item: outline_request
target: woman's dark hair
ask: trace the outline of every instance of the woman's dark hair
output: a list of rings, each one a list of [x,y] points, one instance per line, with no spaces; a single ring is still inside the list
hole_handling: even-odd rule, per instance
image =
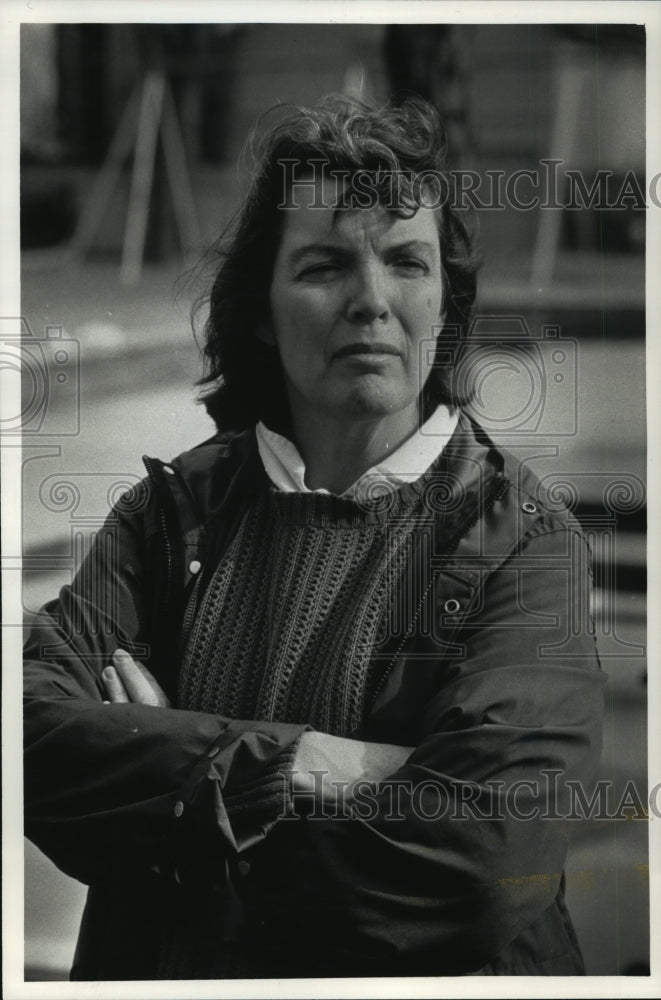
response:
[[[257,328],[268,326],[270,285],[286,212],[279,208],[285,198],[283,161],[296,161],[296,181],[312,171],[311,161],[323,161],[323,172],[348,171],[350,177],[366,172],[379,179],[378,202],[402,217],[414,215],[420,204],[422,175],[447,181],[445,134],[434,107],[414,97],[397,106],[374,107],[346,97],[330,97],[311,107],[281,106],[271,110],[280,118],[258,142],[256,166],[245,202],[214,249],[222,258],[208,299],[209,313],[204,329],[205,374],[198,384],[204,387],[199,397],[220,430],[243,429],[263,420],[275,429],[286,429],[289,419],[284,379],[277,351],[256,336]],[[453,388],[453,368],[447,361],[449,335],[455,350],[465,337],[476,292],[477,260],[468,228],[447,197],[438,198],[439,235],[444,283],[444,327],[439,338],[436,361],[420,399],[422,414],[426,416],[441,402],[453,406],[463,402]],[[392,203],[392,175],[399,174],[397,202]]]

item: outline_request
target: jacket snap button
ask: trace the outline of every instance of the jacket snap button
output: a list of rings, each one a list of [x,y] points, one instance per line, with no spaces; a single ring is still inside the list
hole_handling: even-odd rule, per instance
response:
[[[167,473],[171,475],[175,475],[174,470],[170,465],[163,465],[163,470]]]
[[[180,818],[184,811],[184,805],[182,801],[177,801],[174,807],[174,814],[176,818]]]
[[[189,566],[190,573],[194,575],[198,573],[201,568],[201,563],[197,560],[192,560]]]
[[[240,860],[237,865],[237,869],[240,874],[245,876],[245,875],[249,874],[251,868],[250,863],[244,860]]]
[[[455,599],[450,599],[445,602],[444,607],[444,611],[448,614],[452,615],[457,613],[460,609],[460,603]]]
[[[525,513],[532,514],[537,512],[537,507],[534,503],[530,502],[524,502],[522,505],[522,509]]]

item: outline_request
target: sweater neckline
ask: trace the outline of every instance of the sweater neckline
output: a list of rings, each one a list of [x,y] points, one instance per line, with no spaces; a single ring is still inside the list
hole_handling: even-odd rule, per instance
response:
[[[438,479],[441,455],[430,467],[414,481],[404,483],[393,491],[392,484],[378,475],[366,481],[359,494],[351,497],[319,492],[283,492],[268,482],[268,497],[280,520],[290,524],[306,525],[324,528],[358,528],[367,526],[382,527],[393,521],[409,516]]]
[[[476,436],[471,422],[462,414],[452,439],[426,471],[415,480],[403,484],[394,491],[390,483],[387,490],[379,489],[378,478],[369,483],[368,494],[353,498],[321,493],[286,493],[277,489],[268,477],[258,451],[255,430],[245,435],[243,455],[229,491],[235,503],[244,509],[249,497],[255,502],[260,498],[268,500],[272,511],[281,521],[294,525],[359,528],[367,526],[384,527],[400,518],[415,516],[416,504],[433,516],[442,513],[448,514],[462,506],[465,493],[471,488],[484,489],[485,484],[481,475],[476,477],[476,460],[471,451],[468,458],[465,453],[468,446],[475,450]],[[495,472],[502,461],[490,440],[479,439],[487,466]]]

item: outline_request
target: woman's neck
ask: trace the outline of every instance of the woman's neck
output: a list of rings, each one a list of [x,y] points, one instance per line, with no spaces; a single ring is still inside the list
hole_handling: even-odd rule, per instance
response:
[[[341,494],[360,478],[365,472],[391,454],[414,433],[418,425],[418,411],[417,404],[407,409],[369,420],[330,420],[322,414],[306,415],[305,419],[293,419],[295,441],[305,464],[305,485],[311,490],[323,488],[332,493]]]

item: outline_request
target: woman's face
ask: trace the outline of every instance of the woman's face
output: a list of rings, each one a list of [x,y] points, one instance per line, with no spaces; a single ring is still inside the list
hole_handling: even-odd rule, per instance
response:
[[[373,420],[410,411],[412,429],[417,424],[417,400],[428,375],[434,354],[432,341],[439,329],[443,299],[439,235],[434,211],[421,207],[412,218],[400,218],[380,207],[335,212],[332,208],[311,207],[317,192],[307,187],[296,208],[287,210],[270,291],[271,323],[270,336],[280,352],[294,424],[313,414],[341,421]]]

